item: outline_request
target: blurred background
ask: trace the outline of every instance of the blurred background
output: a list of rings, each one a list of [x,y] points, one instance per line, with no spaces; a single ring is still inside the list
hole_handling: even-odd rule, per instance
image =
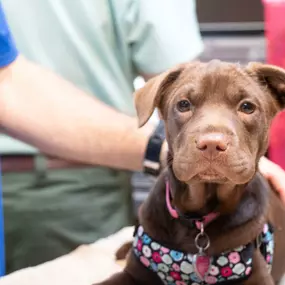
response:
[[[264,24],[264,15],[262,2],[259,0],[253,0],[249,1],[245,0],[215,0],[211,1],[203,0],[199,0],[197,3],[197,13],[200,26],[200,30],[205,44],[205,49],[200,58],[203,60],[209,60],[215,58],[227,61],[237,61],[243,63],[250,61],[265,61],[266,54],[265,49]]]

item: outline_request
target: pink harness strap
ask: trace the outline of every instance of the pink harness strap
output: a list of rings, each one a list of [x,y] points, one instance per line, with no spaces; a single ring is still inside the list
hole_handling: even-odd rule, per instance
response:
[[[170,187],[168,179],[166,182],[166,203],[168,210],[170,214],[173,218],[177,219],[179,216],[177,212],[172,206],[170,202]]]
[[[178,213],[172,206],[170,200],[170,185],[168,180],[166,180],[166,192],[165,190],[166,198],[166,203],[168,210],[170,214],[174,219],[178,219],[179,217]],[[213,221],[215,219],[220,215],[217,213],[212,212],[207,215],[203,217],[203,224],[206,225]],[[195,222],[197,229],[201,229],[201,221],[197,221]]]

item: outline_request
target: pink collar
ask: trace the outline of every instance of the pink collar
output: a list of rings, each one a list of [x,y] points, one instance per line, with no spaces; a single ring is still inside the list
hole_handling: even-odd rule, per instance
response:
[[[178,219],[179,217],[179,215],[177,211],[172,207],[170,200],[170,187],[169,182],[170,181],[166,180],[166,203],[168,210],[170,214],[174,219]],[[212,212],[207,215],[203,217],[202,216],[202,221],[195,221],[196,227],[199,229],[201,229],[201,224],[202,222],[205,226],[211,222],[219,216],[219,214],[217,213]]]

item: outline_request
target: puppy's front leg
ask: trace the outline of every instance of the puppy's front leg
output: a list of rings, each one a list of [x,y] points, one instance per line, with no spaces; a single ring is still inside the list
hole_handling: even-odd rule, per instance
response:
[[[133,241],[129,241],[131,242],[128,242],[124,244],[117,250],[116,255],[116,259],[119,260],[126,260],[128,255],[130,252],[132,247]]]
[[[115,274],[108,279],[100,283],[92,284],[95,285],[137,285],[137,284],[133,278],[126,272],[125,271]]]
[[[275,285],[275,284],[271,275],[268,271],[266,262],[265,261],[259,250],[255,250],[253,257],[253,269],[252,274],[248,280],[244,282],[244,285]]]

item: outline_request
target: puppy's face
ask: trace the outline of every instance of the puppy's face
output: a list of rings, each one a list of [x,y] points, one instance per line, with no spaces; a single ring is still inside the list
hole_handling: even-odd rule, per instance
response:
[[[207,64],[192,64],[183,70],[177,79],[168,90],[166,95],[161,100],[161,111],[166,124],[168,141],[173,160],[173,170],[176,177],[181,181],[188,183],[200,182],[223,183],[230,181],[236,184],[242,184],[248,182],[255,173],[258,160],[266,151],[267,143],[267,131],[271,119],[272,107],[274,103],[269,94],[246,71],[235,65],[213,61]]]
[[[268,142],[268,128],[273,117],[284,104],[285,100],[285,74],[283,70],[275,67],[256,63],[252,63],[245,67],[234,64],[217,61],[206,63],[197,62],[181,65],[168,72],[157,77],[148,82],[145,87],[136,93],[136,104],[141,126],[145,123],[155,107],[158,107],[165,123],[167,140],[172,158],[172,169],[176,178],[185,184],[206,183],[224,184],[228,183],[237,184],[244,184],[252,178],[256,171],[259,158],[265,153]]]

